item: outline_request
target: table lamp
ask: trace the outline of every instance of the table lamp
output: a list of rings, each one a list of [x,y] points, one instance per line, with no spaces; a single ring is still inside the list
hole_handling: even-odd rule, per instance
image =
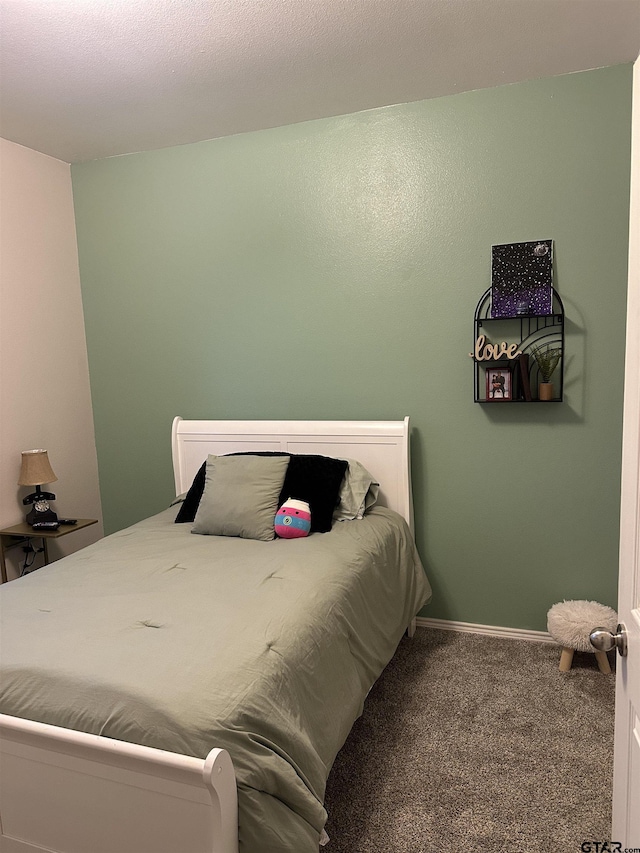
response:
[[[35,486],[37,490],[23,499],[23,505],[32,505],[30,510],[26,517],[26,522],[31,525],[37,522],[57,522],[57,514],[50,508],[49,501],[55,500],[55,494],[48,492],[42,491],[41,484],[54,482],[58,479],[49,462],[47,450],[41,449],[22,451],[22,461],[18,485]]]

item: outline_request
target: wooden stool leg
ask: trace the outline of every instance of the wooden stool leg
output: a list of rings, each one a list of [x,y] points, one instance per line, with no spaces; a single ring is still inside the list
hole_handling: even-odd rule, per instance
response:
[[[571,669],[574,650],[570,648],[564,647],[561,654],[560,661],[559,670],[563,672],[567,672]]]
[[[600,672],[607,674],[611,674],[611,669],[608,658],[606,652],[602,651],[596,651],[595,655],[598,665]]]

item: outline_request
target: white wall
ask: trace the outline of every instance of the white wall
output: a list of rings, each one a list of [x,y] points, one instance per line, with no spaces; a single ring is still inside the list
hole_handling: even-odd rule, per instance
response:
[[[50,554],[52,559],[85,546],[103,536],[97,463],[79,275],[70,165],[0,138],[0,528],[22,521],[25,511],[21,499],[32,489],[17,486],[22,450],[45,447],[58,480],[50,489],[58,495],[54,507],[60,516],[98,518],[100,523],[51,543]],[[9,575],[23,557],[19,547],[8,552]]]

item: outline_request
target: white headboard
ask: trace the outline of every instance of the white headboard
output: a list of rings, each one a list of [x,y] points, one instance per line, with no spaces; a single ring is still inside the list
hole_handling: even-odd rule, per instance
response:
[[[242,421],[220,420],[185,420],[176,416],[172,429],[172,449],[176,494],[180,494],[188,490],[196,473],[209,454],[220,455],[241,451],[271,450],[300,454],[317,454],[334,457],[358,459],[380,483],[379,503],[401,513],[413,531],[413,508],[411,486],[409,441],[409,416],[400,421]]]

